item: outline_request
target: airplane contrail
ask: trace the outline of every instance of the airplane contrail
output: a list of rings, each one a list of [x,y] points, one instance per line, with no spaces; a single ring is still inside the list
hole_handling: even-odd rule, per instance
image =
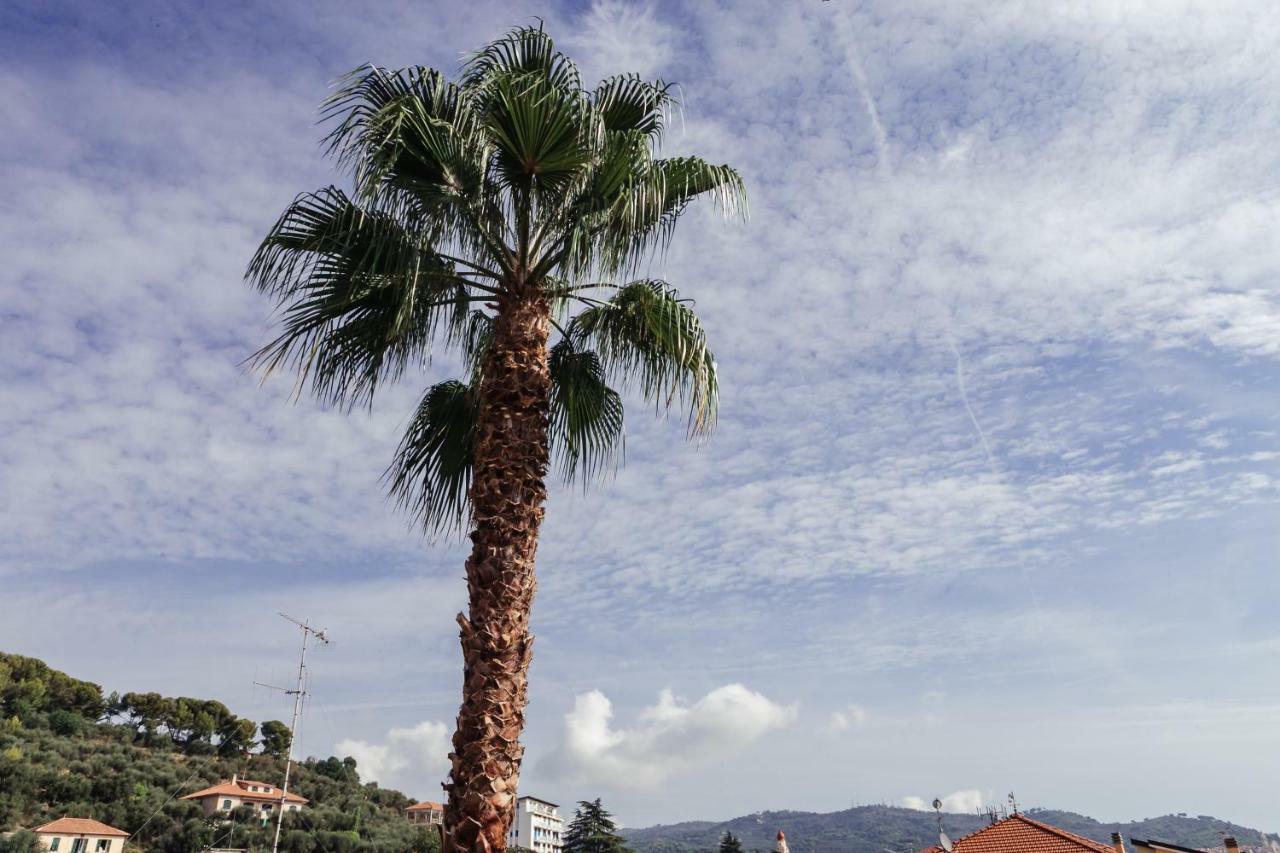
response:
[[[963,357],[951,333],[947,332],[947,342],[956,360],[956,366],[955,370],[960,398],[977,433],[992,473],[998,475],[998,468],[987,436],[977,417],[968,397],[966,377]]]
[[[865,71],[858,53],[854,36],[846,15],[836,14],[834,18],[838,36],[842,43],[846,61],[852,73],[870,121],[877,154],[877,166],[882,176],[888,178],[891,174],[891,167],[887,134],[881,120],[876,103],[870,91]]]

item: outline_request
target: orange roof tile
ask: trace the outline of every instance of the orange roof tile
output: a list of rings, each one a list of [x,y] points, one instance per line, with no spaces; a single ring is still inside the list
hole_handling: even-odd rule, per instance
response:
[[[35,829],[36,833],[76,835],[91,835],[121,837],[128,837],[128,833],[96,820],[85,818],[62,817]]]
[[[235,783],[229,781],[225,781],[213,786],[179,798],[185,800],[199,800],[214,796],[233,796],[243,800],[249,800],[257,802],[279,802],[281,798],[280,790],[264,783],[242,780]],[[285,796],[285,802],[302,805],[310,801],[289,791]],[[260,787],[273,787],[271,792],[259,791],[255,792],[247,789],[250,785]]]
[[[1069,832],[1032,819],[1020,814],[1016,814],[979,830],[954,842],[954,853],[1082,853],[1116,853],[1111,846]],[[944,853],[939,846],[935,845],[924,849],[919,853]]]
[[[407,811],[443,811],[443,805],[440,803],[429,801],[423,801],[408,807]]]

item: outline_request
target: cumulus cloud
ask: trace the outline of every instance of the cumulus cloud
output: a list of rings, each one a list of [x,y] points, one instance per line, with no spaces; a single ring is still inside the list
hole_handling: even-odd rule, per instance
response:
[[[827,727],[830,732],[841,732],[846,731],[853,727],[865,723],[868,717],[868,711],[859,704],[850,703],[843,708],[833,711],[829,718]]]
[[[982,792],[976,789],[966,789],[951,793],[945,797],[941,797],[942,811],[956,813],[971,813],[983,807],[984,800]],[[900,802],[906,808],[924,811],[933,811],[932,802],[933,798],[926,798],[915,796],[906,796]]]
[[[691,704],[680,701],[670,689],[661,691],[657,703],[641,711],[634,726],[616,729],[613,724],[613,704],[602,692],[594,690],[577,696],[572,710],[564,718],[563,741],[557,752],[548,760],[551,772],[575,781],[609,782],[624,787],[647,787],[661,782],[673,773],[740,752],[771,730],[787,727],[796,717],[796,705],[782,705],[740,684],[730,684],[712,690]]]
[[[451,730],[443,723],[424,720],[411,728],[391,728],[384,743],[374,743],[358,739],[343,739],[334,746],[338,754],[356,758],[358,771],[363,781],[374,781],[428,797],[438,792],[438,787],[448,773]]]

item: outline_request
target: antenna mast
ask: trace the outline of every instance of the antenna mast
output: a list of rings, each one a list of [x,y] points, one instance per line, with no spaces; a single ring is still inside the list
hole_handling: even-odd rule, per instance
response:
[[[932,805],[937,815],[939,845],[945,853],[953,853],[954,849],[954,845],[952,841],[942,828],[942,808],[943,804],[940,799],[936,798],[932,801]]]
[[[289,730],[290,737],[286,755],[286,765],[283,784],[277,811],[277,820],[272,849],[272,853],[278,853],[278,848],[287,797],[295,735],[301,708],[302,699],[308,692],[304,689],[305,661],[309,638],[314,637],[318,643],[327,645],[329,641],[325,631],[312,628],[306,620],[301,621],[281,612],[280,616],[298,626],[302,633],[302,644],[295,689],[291,689],[254,681],[256,685],[279,691],[284,694],[294,696],[294,704],[291,723]]]

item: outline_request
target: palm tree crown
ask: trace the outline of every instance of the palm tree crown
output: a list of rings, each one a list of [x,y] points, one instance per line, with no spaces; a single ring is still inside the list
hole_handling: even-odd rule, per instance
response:
[[[616,464],[622,440],[623,409],[618,390],[635,387],[661,410],[677,403],[688,410],[690,435],[704,434],[714,426],[717,402],[716,368],[703,328],[688,302],[663,280],[628,280],[655,251],[666,247],[680,213],[698,196],[712,196],[726,213],[746,213],[743,183],[735,170],[694,157],[656,157],[673,100],[670,86],[623,74],[585,90],[577,69],[538,26],[514,30],[470,57],[455,82],[432,68],[360,68],[344,79],[325,106],[328,151],[352,176],[350,193],[333,186],[296,197],[269,232],[247,270],[251,285],[279,300],[283,331],[252,358],[262,371],[293,368],[321,400],[348,407],[370,403],[379,385],[426,364],[433,352],[452,349],[462,356],[469,375],[427,389],[386,475],[391,491],[431,531],[461,530],[470,519],[476,417],[496,320],[514,304],[533,301],[545,306],[554,333],[548,345],[547,443],[567,479],[596,477]]]

